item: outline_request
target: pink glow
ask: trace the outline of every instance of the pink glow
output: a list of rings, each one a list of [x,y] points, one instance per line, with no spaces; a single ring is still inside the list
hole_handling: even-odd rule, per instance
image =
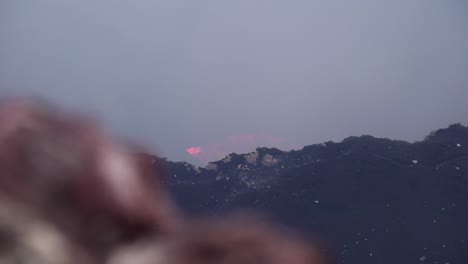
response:
[[[219,160],[223,156],[227,154],[234,153],[240,154],[252,152],[258,147],[274,147],[283,150],[291,150],[293,145],[289,142],[286,139],[268,134],[260,133],[245,133],[243,134],[230,135],[216,142],[212,142],[201,146],[187,149],[188,154],[195,158],[200,162],[205,163]]]
[[[202,151],[201,147],[193,147],[186,149],[187,153],[193,156],[195,156],[199,155]]]

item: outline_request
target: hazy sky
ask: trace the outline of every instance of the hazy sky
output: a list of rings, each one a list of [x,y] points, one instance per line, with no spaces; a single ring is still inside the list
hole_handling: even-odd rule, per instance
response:
[[[346,136],[366,134],[414,141],[421,139],[432,130],[457,122],[468,124],[468,2],[464,0],[282,0],[234,0],[230,1],[180,0],[124,0],[0,0],[0,94],[33,94],[43,96],[59,104],[94,113],[107,123],[116,134],[131,138],[172,159],[193,161],[186,149],[203,160],[215,159],[223,153],[252,151],[256,146],[276,146],[285,149],[331,140],[340,141]]]

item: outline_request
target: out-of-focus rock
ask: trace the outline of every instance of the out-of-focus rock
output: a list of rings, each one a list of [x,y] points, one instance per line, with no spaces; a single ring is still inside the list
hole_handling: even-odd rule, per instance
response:
[[[2,233],[11,233],[22,248],[48,255],[50,251],[55,251],[54,259],[44,263],[62,263],[68,251],[59,247],[74,247],[91,261],[98,263],[105,259],[111,250],[115,247],[148,237],[156,237],[166,235],[174,229],[176,210],[165,189],[161,187],[154,177],[158,173],[136,156],[137,149],[129,149],[112,141],[110,136],[93,122],[84,118],[62,112],[45,103],[26,99],[20,99],[7,102],[0,106],[0,201],[5,205],[1,209],[0,222],[7,226]],[[20,213],[28,216],[21,217]]]
[[[189,223],[185,225],[181,232],[174,236],[167,247],[167,263],[176,264],[204,264],[208,263],[225,264],[247,264],[251,263],[264,264],[281,264],[285,263],[304,264],[313,264],[324,263],[325,255],[320,251],[318,246],[302,238],[297,234],[275,224],[269,219],[259,215],[245,212],[241,213],[237,212],[228,215],[195,219],[191,219]]]
[[[143,154],[143,149],[117,143],[109,134],[89,119],[62,111],[38,100],[16,99],[7,101],[0,105],[0,264],[207,264],[248,264],[252,263],[267,264],[313,264],[322,263],[315,248],[277,228],[249,217],[235,215],[219,218],[196,219],[182,218],[168,193],[164,168],[158,166],[159,158]]]

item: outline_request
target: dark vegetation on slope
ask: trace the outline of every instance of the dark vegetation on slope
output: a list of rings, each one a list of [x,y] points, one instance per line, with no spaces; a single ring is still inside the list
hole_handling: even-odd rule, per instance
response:
[[[279,221],[303,231],[318,234],[320,238],[330,244],[341,263],[468,263],[468,128],[459,124],[454,124],[445,129],[434,131],[422,141],[411,143],[368,136],[350,137],[338,143],[328,142],[322,144],[307,146],[300,150],[285,152],[277,149],[259,148],[253,154],[232,154],[203,168],[199,168],[184,162],[166,162],[169,173],[168,182],[180,206],[191,214],[209,213],[214,214],[241,208],[253,208],[271,215]]]

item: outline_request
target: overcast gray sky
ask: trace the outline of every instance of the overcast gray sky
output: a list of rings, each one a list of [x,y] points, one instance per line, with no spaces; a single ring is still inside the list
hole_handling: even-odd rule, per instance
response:
[[[83,0],[75,1],[53,0],[0,0],[0,94],[33,94],[43,96],[59,104],[95,113],[118,135],[129,137],[174,160],[195,160],[186,152],[187,147],[202,160],[216,159],[222,153],[252,151],[257,145],[272,146],[288,149],[329,140],[340,141],[346,136],[366,134],[413,141],[421,139],[432,130],[457,122],[468,124],[468,3],[464,0],[301,0],[237,0],[233,1],[205,0],[137,0]]]

